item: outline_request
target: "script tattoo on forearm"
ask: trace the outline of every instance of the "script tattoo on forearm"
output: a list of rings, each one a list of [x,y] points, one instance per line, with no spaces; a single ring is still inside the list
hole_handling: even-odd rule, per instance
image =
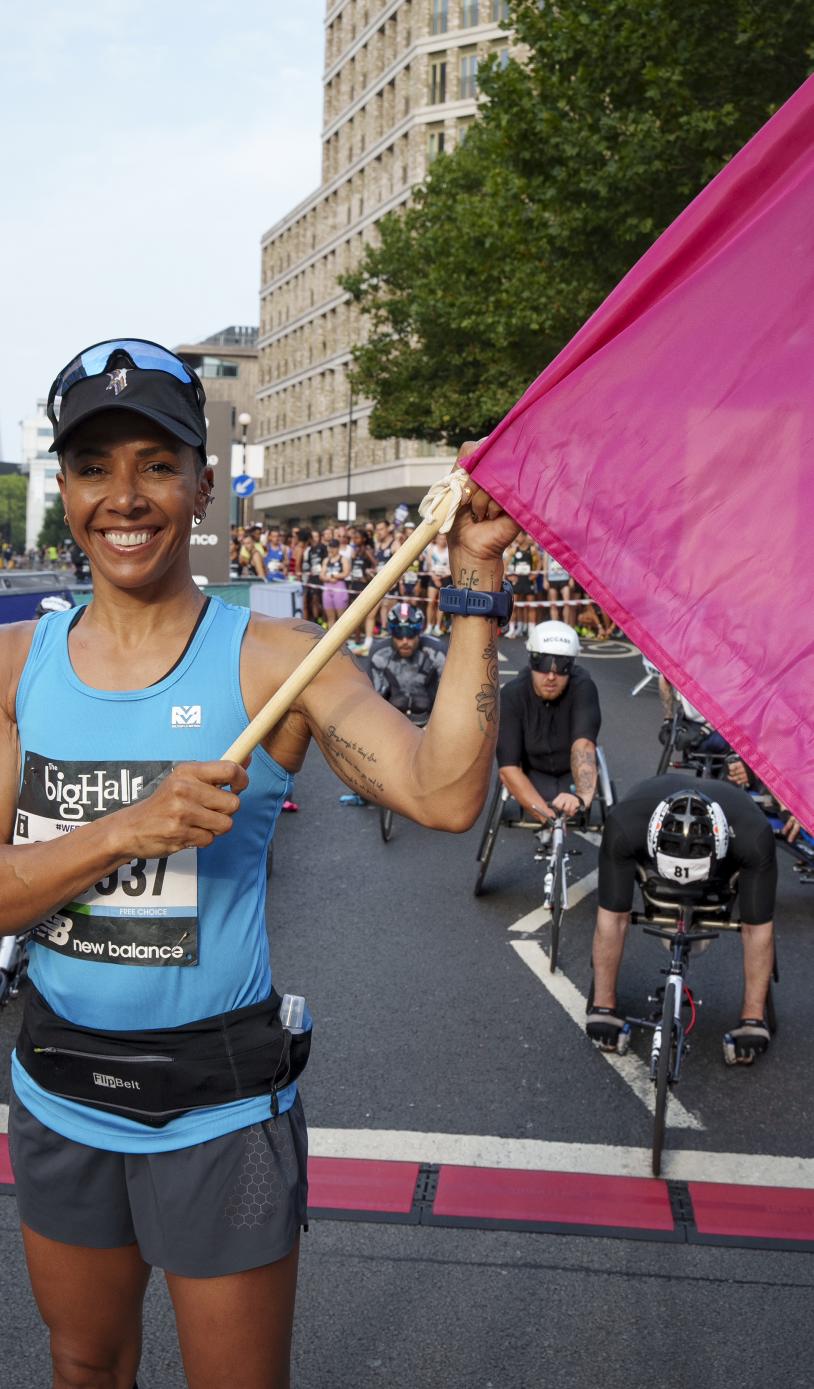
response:
[[[481,722],[481,729],[484,733],[496,732],[498,717],[498,652],[496,636],[493,635],[482,654],[483,659],[486,663],[486,682],[481,685],[476,697],[476,706]]]
[[[377,763],[376,755],[362,744],[341,734],[333,723],[327,727],[321,742],[324,753],[340,777],[361,795],[376,799],[384,795],[384,786],[373,769]]]
[[[571,768],[576,792],[587,805],[592,799],[596,790],[597,769],[595,751],[593,745],[572,747],[571,760]]]

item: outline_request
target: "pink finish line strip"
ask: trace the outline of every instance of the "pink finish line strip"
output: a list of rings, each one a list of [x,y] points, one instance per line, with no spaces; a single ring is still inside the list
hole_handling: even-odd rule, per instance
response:
[[[666,1182],[649,1178],[441,1165],[431,1215],[440,1219],[501,1222],[673,1233],[675,1226]],[[692,1182],[688,1185],[697,1233],[701,1236],[814,1243],[814,1193],[812,1189]],[[314,1211],[343,1211],[408,1217],[413,1210],[420,1165],[416,1162],[342,1158],[309,1158],[309,1207]],[[6,1134],[0,1134],[0,1187],[14,1185]]]
[[[419,1163],[381,1160],[310,1157],[308,1164],[309,1190],[309,1209],[338,1209],[398,1214],[409,1214],[412,1209],[419,1168]]]
[[[440,1173],[432,1214],[459,1218],[519,1221],[615,1228],[673,1231],[674,1222],[666,1183],[646,1178],[601,1176],[587,1174],[443,1166]]]
[[[698,1233],[711,1235],[804,1241],[814,1241],[814,1190],[799,1188],[750,1187],[710,1183],[692,1182],[689,1187]]]

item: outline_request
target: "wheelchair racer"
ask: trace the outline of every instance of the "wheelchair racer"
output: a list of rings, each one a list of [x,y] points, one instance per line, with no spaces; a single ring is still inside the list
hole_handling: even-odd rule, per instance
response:
[[[528,637],[529,666],[501,689],[497,758],[500,780],[525,814],[545,825],[559,812],[569,817],[588,812],[597,787],[596,744],[601,721],[598,693],[592,678],[575,662],[580,650],[579,639],[573,628],[564,622],[552,620],[534,625]]]
[[[424,618],[420,610],[408,601],[400,600],[390,610],[386,621],[390,640],[373,650],[370,659],[370,674],[375,691],[418,724],[426,722],[433,705],[446,657],[440,642],[430,636],[423,634]]]
[[[744,967],[744,988],[740,1022],[730,1030],[738,1063],[750,1064],[769,1047],[770,1031],[765,1018],[766,1001],[774,958],[773,920],[777,874],[775,842],[772,829],[759,807],[741,790],[728,782],[672,773],[648,779],[634,786],[607,814],[599,856],[597,921],[593,944],[594,1000],[586,1019],[587,1034],[605,1050],[614,1050],[625,1019],[617,1013],[616,989],[639,864],[671,885],[704,882],[724,889],[736,871]]]

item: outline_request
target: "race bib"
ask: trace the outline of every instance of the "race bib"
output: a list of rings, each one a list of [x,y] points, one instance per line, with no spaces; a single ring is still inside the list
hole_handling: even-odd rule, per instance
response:
[[[32,934],[37,943],[65,955],[115,964],[153,966],[198,964],[197,852],[194,848],[156,859],[134,858],[36,925]],[[15,821],[14,844],[52,841],[115,810],[146,798],[172,768],[172,763],[134,761],[110,763],[51,760],[27,751]]]

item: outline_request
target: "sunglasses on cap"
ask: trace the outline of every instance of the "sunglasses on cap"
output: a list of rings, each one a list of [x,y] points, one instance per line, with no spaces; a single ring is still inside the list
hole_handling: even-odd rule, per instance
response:
[[[552,672],[564,676],[570,676],[574,663],[574,657],[561,655],[554,653],[532,653],[529,658],[529,664],[533,671],[547,674]]]
[[[205,400],[203,389],[197,376],[182,360],[160,345],[147,340],[133,339],[117,339],[96,344],[86,349],[68,363],[57,375],[51,387],[48,400],[48,414],[58,423],[62,400],[69,390],[81,380],[104,374],[111,357],[118,352],[125,354],[137,368],[165,373],[194,388],[200,404]]]

